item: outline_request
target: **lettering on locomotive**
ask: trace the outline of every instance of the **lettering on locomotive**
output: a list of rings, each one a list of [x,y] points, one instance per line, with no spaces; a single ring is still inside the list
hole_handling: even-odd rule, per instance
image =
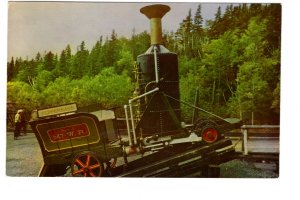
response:
[[[49,137],[52,142],[56,142],[63,141],[71,139],[78,138],[82,137],[89,136],[89,132],[87,124],[77,124],[69,126],[58,128],[46,131]]]

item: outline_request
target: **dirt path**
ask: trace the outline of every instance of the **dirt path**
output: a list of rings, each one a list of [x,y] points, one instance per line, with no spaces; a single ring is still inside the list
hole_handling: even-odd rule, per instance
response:
[[[37,177],[40,169],[43,163],[43,159],[42,156],[37,139],[33,133],[27,133],[27,135],[19,137],[18,140],[13,140],[13,132],[8,132],[6,139],[6,176],[27,177]]]

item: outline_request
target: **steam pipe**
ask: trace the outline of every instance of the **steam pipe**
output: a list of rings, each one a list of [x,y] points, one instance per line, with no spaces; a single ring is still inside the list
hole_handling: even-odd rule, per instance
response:
[[[131,120],[132,127],[133,135],[134,144],[137,144],[137,142],[135,130],[135,126],[133,116],[133,112],[132,107],[131,100],[129,100],[129,108],[130,112]]]
[[[129,100],[129,103],[141,98],[153,93],[159,90],[159,88],[157,87],[155,88],[154,89],[147,92],[139,96],[133,98]]]
[[[132,146],[132,141],[131,137],[130,128],[129,122],[128,115],[127,105],[124,105],[125,114],[127,129],[129,141],[129,145]]]
[[[159,90],[159,88],[156,88],[152,90],[141,95],[136,97],[129,100],[129,108],[130,112],[131,122],[132,127],[133,135],[134,144],[137,144],[137,140],[135,130],[135,126],[133,117],[132,102],[146,96],[155,92]]]

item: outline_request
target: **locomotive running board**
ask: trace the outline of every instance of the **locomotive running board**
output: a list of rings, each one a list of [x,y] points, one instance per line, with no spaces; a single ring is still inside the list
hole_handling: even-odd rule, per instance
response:
[[[196,172],[201,172],[201,176],[206,177],[210,177],[209,173],[207,173],[209,166],[213,166],[230,161],[230,160],[234,159],[236,152],[231,140],[227,139],[223,139],[213,144],[205,145],[199,146],[201,145],[194,146],[187,150],[182,151],[182,147],[180,148],[172,149],[161,151],[159,153],[148,156],[129,163],[126,168],[126,172],[120,174],[118,177],[185,177],[190,175]]]

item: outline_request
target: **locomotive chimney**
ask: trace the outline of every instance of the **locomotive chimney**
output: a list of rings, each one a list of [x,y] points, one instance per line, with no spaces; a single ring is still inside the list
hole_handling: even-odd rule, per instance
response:
[[[162,30],[161,19],[170,9],[170,7],[166,5],[158,4],[154,5],[146,6],[140,9],[140,12],[145,15],[150,19],[151,35],[151,45],[159,45],[163,43],[162,36]]]

